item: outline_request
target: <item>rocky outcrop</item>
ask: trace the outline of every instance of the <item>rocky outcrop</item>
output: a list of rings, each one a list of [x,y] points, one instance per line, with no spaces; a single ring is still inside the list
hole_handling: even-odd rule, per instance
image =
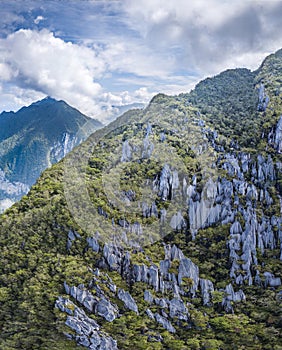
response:
[[[279,119],[277,122],[276,126],[272,128],[268,135],[268,144],[269,144],[278,152],[276,153],[281,153],[282,151],[282,117],[281,115]]]
[[[181,212],[179,210],[177,213],[173,215],[170,222],[170,226],[173,230],[180,231],[184,230],[187,226],[186,221],[183,216]]]
[[[187,308],[185,305],[185,303],[179,298],[173,298],[173,299],[169,301],[169,315],[172,319],[175,318],[179,320],[185,321],[187,322],[190,316]]]
[[[159,177],[156,177],[154,181],[153,186],[154,191],[158,192],[158,196],[164,201],[172,199],[174,194],[174,190],[178,189],[179,185],[179,182],[178,173],[176,170],[172,171],[169,165],[165,164],[161,172]]]
[[[69,300],[65,298],[59,297],[56,302],[55,307],[68,315],[65,324],[70,328],[71,332],[66,334],[67,337],[76,341],[78,345],[83,346],[92,350],[118,350],[117,343],[112,337],[101,331],[100,327],[96,321],[86,315],[84,311]]]
[[[164,317],[157,313],[155,313],[154,316],[155,319],[160,325],[171,333],[175,333],[176,331],[174,327],[172,325],[170,321],[169,321]]]
[[[106,320],[110,322],[114,320],[118,315],[119,310],[118,310],[117,306],[112,303],[108,299],[104,294],[100,288],[95,289],[99,296],[93,295],[83,284],[78,286],[79,287],[74,286],[70,287],[65,283],[65,290],[67,294],[68,294],[77,301],[83,306],[90,312],[98,315],[102,317]]]
[[[215,202],[217,196],[218,188],[218,184],[210,178],[206,183],[201,193],[195,192],[195,186],[197,185],[192,185],[188,190],[190,195],[189,197],[188,206],[190,229],[193,240],[196,235],[198,230],[201,228],[207,227],[219,221],[221,212],[221,206]]]
[[[269,286],[272,287],[277,287],[281,286],[281,281],[280,277],[275,277],[272,273],[268,272],[264,272],[265,282],[265,287]]]
[[[274,144],[275,148],[279,154],[282,150],[282,116],[280,116],[280,118],[276,126],[274,140]]]
[[[203,305],[210,305],[211,298],[211,294],[214,292],[214,288],[213,284],[210,280],[204,279],[200,279],[201,294],[202,294]]]
[[[223,306],[226,312],[234,312],[232,304],[232,302],[240,302],[245,300],[246,298],[244,292],[241,290],[234,292],[234,290],[232,284],[230,284],[226,286],[225,290],[225,294],[222,302],[222,306]]]
[[[76,239],[81,239],[81,236],[76,232],[72,230],[69,230],[68,235],[67,246],[67,250],[70,250],[73,243]]]
[[[178,283],[181,287],[182,283],[184,283],[183,278],[189,278],[192,282],[192,284],[190,288],[190,291],[194,297],[198,288],[199,278],[199,270],[198,266],[193,263],[189,258],[184,258],[180,260],[178,272]]]
[[[124,289],[119,289],[117,295],[120,300],[123,301],[124,304],[126,308],[132,311],[133,311],[138,314],[138,307],[135,301],[132,296],[131,296],[129,292],[122,290]]]
[[[126,162],[131,161],[132,157],[132,148],[128,141],[129,140],[125,140],[123,143],[122,150],[121,162]]]
[[[152,127],[150,123],[148,123],[147,126],[145,137],[143,141],[142,158],[150,158],[153,152],[154,148],[154,144],[150,141],[149,137],[152,132]]]
[[[102,317],[107,321],[110,322],[114,320],[117,316],[118,314],[118,310],[117,306],[113,305],[110,301],[104,298],[102,298],[96,303],[94,311],[95,313],[96,314]]]
[[[264,112],[266,109],[268,105],[270,100],[268,95],[266,94],[264,85],[265,84],[261,83],[258,90],[259,96],[258,106],[257,108],[259,112]]]
[[[100,248],[100,246],[98,242],[97,238],[93,237],[89,237],[88,236],[87,241],[89,248],[90,248],[95,252],[99,252]]]
[[[150,292],[151,291],[145,290],[144,293],[144,300],[150,304],[152,304],[154,300],[154,298]]]
[[[61,139],[60,141],[56,142],[50,151],[50,163],[54,163],[57,162],[64,157],[77,145],[78,145],[80,140],[77,138],[75,134],[70,134],[66,132],[62,134]]]

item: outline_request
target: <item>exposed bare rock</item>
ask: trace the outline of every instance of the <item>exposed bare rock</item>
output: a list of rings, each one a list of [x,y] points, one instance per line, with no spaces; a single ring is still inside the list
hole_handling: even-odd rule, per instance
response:
[[[127,162],[132,160],[132,148],[128,141],[129,140],[125,140],[123,143],[122,150],[121,162]]]
[[[79,345],[86,347],[92,350],[118,350],[117,342],[111,337],[105,333],[100,330],[100,327],[96,321],[88,317],[82,309],[78,307],[68,299],[63,298],[59,297],[56,302],[55,306],[63,312],[66,312],[68,315],[65,323],[73,332],[72,334],[68,334],[68,337],[75,340]]]
[[[240,302],[246,299],[244,292],[241,290],[237,291],[239,292],[234,292],[234,290],[231,284],[230,284],[226,286],[225,291],[225,296],[223,299],[222,304],[226,312],[233,312],[232,301],[235,302]]]
[[[166,318],[157,313],[155,313],[154,316],[156,321],[160,324],[167,330],[171,333],[175,333],[176,331],[174,327],[172,326],[171,322],[166,319]]]
[[[186,277],[190,278],[193,282],[192,286],[190,288],[190,292],[194,295],[195,295],[198,288],[199,278],[199,270],[198,266],[194,264],[191,260],[187,258],[184,258],[180,260],[180,262],[178,272],[178,283],[181,287],[182,281],[182,279]]]
[[[204,306],[205,305],[209,305],[211,297],[211,293],[214,292],[214,288],[213,284],[210,280],[204,279],[200,279],[201,292],[203,301]]]
[[[169,316],[172,318],[176,317],[177,319],[185,321],[188,321],[189,315],[188,309],[187,308],[182,300],[177,298],[175,298],[170,301],[169,302]]]
[[[122,290],[124,289],[119,289],[118,292],[118,298],[122,301],[123,301],[126,308],[133,311],[138,314],[138,307],[135,301],[132,296],[131,296],[129,292]]]
[[[145,290],[144,293],[144,300],[150,304],[152,304],[154,300],[154,299],[151,293],[149,292],[151,291]]]
[[[114,320],[117,316],[118,314],[118,310],[117,306],[113,305],[110,301],[104,298],[101,298],[97,304],[96,303],[94,311],[97,315],[101,316],[110,322]]]
[[[265,287],[269,286],[272,287],[277,287],[281,286],[281,278],[277,277],[273,277],[275,276],[271,273],[269,272],[264,272],[265,282]]]

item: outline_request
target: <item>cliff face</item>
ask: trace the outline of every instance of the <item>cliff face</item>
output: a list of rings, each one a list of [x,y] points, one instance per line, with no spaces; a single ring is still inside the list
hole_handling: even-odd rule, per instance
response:
[[[88,137],[95,130],[102,126],[98,121],[90,119],[79,112],[62,101],[57,101],[50,98],[46,98],[16,112],[3,112],[0,116],[0,169],[1,173],[0,180],[0,211],[4,209],[8,202],[13,202],[20,199],[23,195],[27,193],[31,185],[35,183],[41,172],[64,157],[72,148],[76,146]]]
[[[258,71],[253,72],[243,69],[228,71],[200,83],[191,93],[172,97],[158,94],[144,111],[132,110],[107,127],[96,132],[62,161],[43,173],[28,195],[2,216],[0,241],[3,248],[1,263],[0,298],[1,302],[0,323],[2,330],[1,349],[74,349],[80,346],[93,349],[279,349],[281,324],[281,271],[282,249],[281,184],[281,89],[282,61],[279,52],[266,59]]]

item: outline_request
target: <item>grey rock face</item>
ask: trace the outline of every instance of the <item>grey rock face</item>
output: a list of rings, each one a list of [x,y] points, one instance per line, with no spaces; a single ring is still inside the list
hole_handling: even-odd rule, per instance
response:
[[[195,297],[198,290],[199,282],[199,269],[190,259],[186,258],[181,250],[174,245],[172,247],[169,245],[164,245],[165,257],[167,259],[160,261],[160,267],[153,265],[149,267],[145,265],[132,265],[132,275],[131,277],[134,282],[143,282],[154,287],[155,291],[163,293],[169,291],[173,293],[176,300],[181,300],[180,296],[187,293],[187,282],[185,278],[191,279],[188,283],[189,292]],[[214,290],[212,282],[208,280],[203,280],[201,285],[202,287],[202,291],[203,303],[208,304],[210,300],[210,293]],[[149,291],[145,291],[144,298],[147,302],[152,303],[153,301],[162,307],[167,307],[159,303],[163,304],[163,298],[154,298]],[[179,260],[178,273],[174,273],[170,272],[171,262],[175,260]],[[165,302],[169,305],[166,300]]]
[[[67,317],[65,324],[73,331],[73,334],[67,334],[68,338],[73,339],[80,345],[93,350],[116,350],[118,349],[116,341],[105,333],[101,331],[99,326],[96,321],[88,317],[83,310],[79,308],[73,303],[69,300],[61,297],[59,297],[56,302],[55,306],[63,312],[70,314]]]
[[[121,162],[127,162],[132,160],[132,148],[128,141],[129,140],[125,140],[123,143],[122,150]]]
[[[152,319],[154,320],[155,319],[154,315],[150,309],[147,309],[146,312],[147,316]]]
[[[180,260],[184,258],[185,257],[182,251],[174,244],[173,246],[169,245],[165,245],[164,247],[165,255],[165,259],[168,259],[170,261],[176,260],[176,259]]]
[[[158,210],[155,202],[152,202],[151,206],[150,204],[149,206],[146,202],[142,202],[142,212],[144,217],[158,217]]]
[[[60,297],[56,300],[55,305],[55,307],[62,311],[62,312],[66,313],[70,315],[73,315],[73,311],[75,308],[75,304],[70,301],[69,299],[61,297]]]
[[[81,304],[88,309],[88,311],[92,312],[93,310],[94,305],[97,303],[97,298],[92,295],[89,291],[85,289],[83,285],[79,285],[78,287],[74,286],[70,287],[65,283],[64,284],[66,293],[70,295],[75,299]]]
[[[113,305],[110,301],[106,299],[103,293],[97,285],[94,288],[99,296],[99,298],[93,295],[86,289],[85,289],[84,285],[79,285],[78,287],[74,286],[70,287],[65,283],[65,290],[75,299],[89,311],[99,315],[103,317],[108,321],[112,321],[116,318],[118,314],[118,310],[117,306]]]
[[[273,274],[269,272],[265,272],[264,274],[265,280],[265,287],[269,286],[272,287],[279,287],[281,284],[281,279],[278,277],[274,277],[274,275]]]
[[[148,136],[146,136],[143,142],[142,158],[150,158],[153,152],[154,148],[154,144],[149,140]]]
[[[225,297],[223,298],[222,305],[224,308],[226,312],[233,312],[233,308],[231,302],[240,302],[246,299],[244,292],[241,290],[237,291],[239,292],[234,292],[233,286],[230,284],[226,286],[225,291]]]
[[[109,244],[105,244],[103,250],[103,255],[107,263],[112,270],[119,270],[121,265],[122,258],[122,254],[121,249],[116,246],[117,245]]]
[[[133,279],[137,282],[143,282],[148,284],[154,287],[154,288],[157,292],[159,288],[159,272],[157,266],[153,265],[149,267],[143,264],[144,265],[133,265],[132,271],[132,275]]]
[[[268,144],[269,144],[279,153],[281,153],[282,149],[282,117],[281,115],[275,127],[273,128],[272,129],[268,135]]]
[[[198,232],[197,231],[201,228],[207,227],[219,221],[220,220],[221,206],[218,204],[214,205],[217,195],[218,185],[210,178],[205,185],[201,195],[195,196],[193,199],[192,197],[188,200],[189,208],[189,217],[190,229],[193,240]]]
[[[151,291],[145,290],[144,293],[144,300],[149,303],[152,304],[154,300],[154,299],[151,293],[149,292]]]
[[[112,338],[104,338],[106,337],[102,338],[100,345],[97,349],[98,350],[111,350],[118,349],[117,346],[117,345],[116,341],[111,339]],[[92,347],[92,348],[90,347],[91,350],[92,350],[96,349]]]
[[[104,318],[108,321],[111,322],[117,317],[118,313],[118,308],[115,306],[109,301],[104,298],[102,298],[95,306],[95,313]]]
[[[169,269],[171,265],[170,260],[166,259],[167,260],[161,260],[160,263],[160,272],[161,276],[162,276],[166,279],[168,278],[169,270]]]
[[[171,171],[168,165],[166,163],[163,168],[160,176],[159,185],[159,196],[163,199],[161,200],[166,200],[171,198],[171,192],[172,188],[171,183]]]
[[[135,301],[132,296],[131,296],[129,292],[122,290],[124,289],[119,289],[118,292],[118,298],[122,301],[123,301],[126,308],[133,311],[138,314],[138,307]]]
[[[169,165],[165,164],[162,170],[159,179],[158,177],[154,180],[153,187],[154,191],[158,192],[158,194],[162,200],[169,200],[173,198],[174,192],[175,190],[179,188],[180,183],[179,182],[178,172],[176,170],[172,171]]]
[[[258,107],[258,111],[263,112],[265,111],[269,103],[269,96],[265,93],[265,89],[264,84],[261,83],[258,91],[259,93],[259,98]]]
[[[149,276],[149,281],[148,279],[149,284],[153,286],[156,291],[158,291],[159,281],[159,272],[157,266],[153,265],[151,266],[150,267],[148,272]]]
[[[241,225],[238,221],[235,221],[232,225],[230,229],[230,234],[233,235],[241,234],[243,231]]]
[[[274,139],[274,144],[275,148],[279,154],[282,150],[282,116],[280,116],[280,118],[276,126],[275,134]]]
[[[0,168],[0,193],[2,193],[2,195],[0,198],[0,213],[1,213],[11,206],[13,205],[13,203],[29,191],[30,187],[26,184],[16,181],[17,182],[12,182],[7,179],[6,176],[5,172]]]
[[[178,272],[178,284],[180,285],[182,284],[182,280],[185,276],[186,277],[190,278],[193,282],[193,283],[190,289],[190,291],[194,297],[198,288],[199,280],[199,270],[198,266],[193,263],[190,259],[186,258],[180,260],[180,262]]]
[[[157,313],[155,313],[154,316],[156,321],[160,324],[167,330],[171,333],[175,333],[176,331],[174,327],[172,326],[171,322],[166,319],[166,318]]]
[[[88,237],[87,240],[88,246],[95,252],[99,252],[100,247],[98,241],[95,237]]]
[[[168,301],[166,299],[162,298],[155,298],[154,300],[155,304],[161,307],[162,308],[167,308],[168,306]]]
[[[173,298],[169,303],[169,308],[170,312],[169,315],[171,318],[175,318],[175,317],[179,320],[188,321],[189,315],[188,309],[187,308],[184,303],[181,299]]]
[[[77,232],[70,230],[69,230],[68,234],[67,247],[68,251],[71,247],[73,242],[77,239],[81,239],[81,237]]]
[[[172,216],[170,223],[170,227],[174,230],[182,230],[186,228],[186,222],[182,215],[180,211],[178,211],[178,213]]]
[[[212,282],[210,280],[204,279],[200,279],[201,292],[202,296],[203,302],[204,305],[208,305],[210,302],[211,297],[211,293],[214,291],[214,287]]]

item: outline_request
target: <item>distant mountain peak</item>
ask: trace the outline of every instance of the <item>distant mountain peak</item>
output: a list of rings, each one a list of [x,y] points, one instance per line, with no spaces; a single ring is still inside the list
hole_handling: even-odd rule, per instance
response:
[[[0,213],[1,211],[1,201],[8,199],[13,202],[20,199],[22,195],[26,193],[31,185],[36,181],[42,171],[65,156],[74,147],[83,141],[93,132],[103,126],[100,122],[94,119],[89,118],[63,101],[59,101],[49,96],[43,99],[23,108],[16,112],[2,112],[0,120],[0,170],[3,169],[7,181],[3,182],[0,178]],[[18,183],[24,184],[26,187],[21,187],[16,191],[12,192],[8,189]],[[8,187],[6,185],[9,181],[12,185]],[[82,128],[87,122],[87,129]],[[4,189],[1,191],[1,182]]]
[[[59,102],[61,102],[49,96],[46,96],[46,97],[31,104],[31,106],[35,106],[40,105],[54,103]]]

